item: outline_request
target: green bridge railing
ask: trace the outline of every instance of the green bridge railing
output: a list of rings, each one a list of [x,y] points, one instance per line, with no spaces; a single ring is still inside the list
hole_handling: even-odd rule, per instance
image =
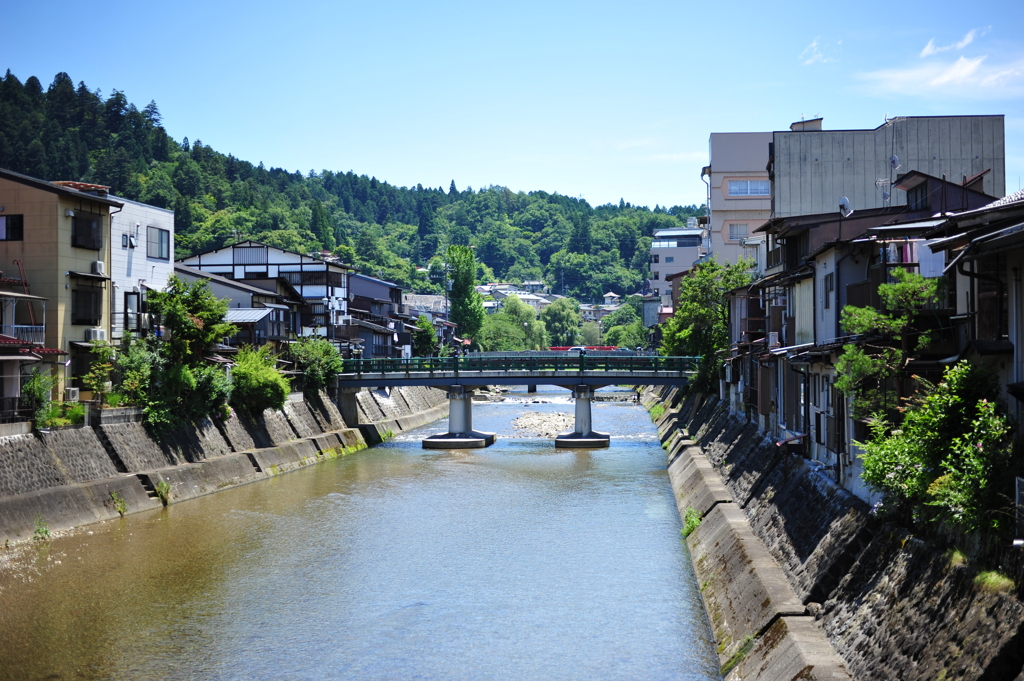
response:
[[[601,356],[532,356],[528,355],[491,357],[473,355],[466,357],[424,357],[405,359],[348,359],[343,361],[342,375],[401,373],[405,374],[420,373],[451,372],[455,374],[462,372],[512,372],[577,371],[599,372],[604,371],[671,373],[682,374],[696,371],[700,358],[696,357],[626,356],[605,355]]]

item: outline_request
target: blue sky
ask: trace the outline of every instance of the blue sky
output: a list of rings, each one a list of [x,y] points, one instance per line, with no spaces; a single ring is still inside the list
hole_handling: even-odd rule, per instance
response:
[[[792,121],[822,115],[826,129],[873,128],[895,115],[1005,114],[1008,193],[1019,189],[1024,176],[1024,2],[840,3],[791,4],[655,2],[437,2],[334,2],[6,3],[0,64],[23,80],[35,74],[46,87],[59,70],[107,95],[116,87],[140,107],[155,99],[171,136],[197,138],[221,152],[291,170],[351,170],[399,185],[479,187],[495,184],[525,191],[540,189],[584,198],[595,205],[620,199],[647,206],[702,203],[706,186],[700,181],[710,133],[786,129]]]

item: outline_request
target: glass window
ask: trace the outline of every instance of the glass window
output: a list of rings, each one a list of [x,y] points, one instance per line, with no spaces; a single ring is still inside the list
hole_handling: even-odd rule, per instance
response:
[[[667,256],[666,259],[666,263],[674,263],[674,256]]]
[[[748,235],[748,223],[744,223],[740,224],[729,224],[729,241],[737,241],[746,238]]]
[[[766,180],[730,180],[728,183],[728,196],[770,196],[770,181]]]
[[[147,231],[147,257],[152,258],[166,260],[170,260],[169,245],[169,231],[150,226]]]
[[[23,241],[23,215],[8,215],[6,216],[0,216],[0,241]]]
[[[102,221],[103,216],[76,210],[72,220],[72,246],[93,250],[101,250],[103,246]]]

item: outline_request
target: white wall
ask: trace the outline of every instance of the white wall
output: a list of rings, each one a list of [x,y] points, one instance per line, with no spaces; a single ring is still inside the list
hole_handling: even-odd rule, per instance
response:
[[[112,303],[111,338],[120,338],[123,330],[125,303],[124,294],[142,286],[162,291],[173,271],[174,259],[174,215],[171,211],[117,197],[116,200],[124,202],[124,208],[111,216],[111,271],[107,273],[111,278],[110,294]],[[147,253],[147,238],[148,226],[169,231],[169,256],[167,260],[149,257]],[[125,243],[125,239],[134,236],[136,241],[135,247]]]

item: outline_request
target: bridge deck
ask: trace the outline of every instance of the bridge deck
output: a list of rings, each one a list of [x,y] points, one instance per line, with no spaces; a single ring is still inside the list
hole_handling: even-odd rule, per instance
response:
[[[517,357],[490,357],[345,360],[343,370],[339,377],[339,387],[451,386],[517,385],[549,384],[566,386],[585,385],[596,387],[621,384],[638,385],[672,385],[686,382],[696,369],[698,359],[686,357],[574,357],[541,357],[525,355]]]

